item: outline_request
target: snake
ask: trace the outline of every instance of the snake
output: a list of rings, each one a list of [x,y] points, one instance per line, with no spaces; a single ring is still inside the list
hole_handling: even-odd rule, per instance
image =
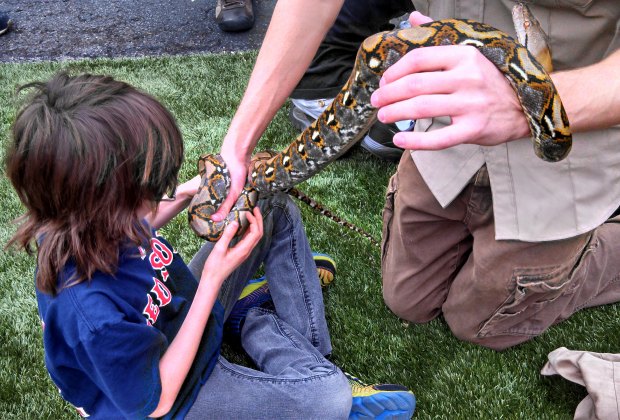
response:
[[[572,137],[567,116],[559,95],[546,69],[526,47],[504,32],[484,23],[466,19],[444,19],[413,27],[377,33],[365,39],[360,46],[351,75],[329,107],[291,143],[279,153],[259,153],[250,160],[248,181],[231,211],[222,222],[214,222],[210,217],[226,198],[230,185],[229,173],[224,161],[219,154],[202,155],[199,159],[200,186],[188,209],[189,224],[198,236],[209,241],[218,241],[225,226],[234,220],[241,224],[236,234],[241,235],[248,225],[246,215],[254,206],[258,197],[288,190],[316,174],[345,153],[360,140],[375,121],[377,110],[370,104],[370,96],[377,89],[384,71],[413,49],[431,46],[464,45],[476,47],[505,76],[515,92],[530,128],[532,143],[535,155],[547,162],[557,162],[565,158],[571,149]]]

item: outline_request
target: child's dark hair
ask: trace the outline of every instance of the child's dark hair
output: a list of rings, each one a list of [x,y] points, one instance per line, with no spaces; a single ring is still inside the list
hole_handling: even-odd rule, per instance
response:
[[[12,139],[6,155],[6,172],[27,211],[20,219],[21,224],[9,244],[16,244],[32,254],[32,245],[36,242],[38,258],[37,289],[56,295],[58,271],[71,259],[76,265],[76,273],[71,280],[72,284],[89,279],[96,270],[113,274],[118,264],[120,246],[127,243],[142,244],[150,234],[138,218],[137,211],[146,201],[157,203],[165,193],[174,191],[183,157],[183,145],[181,135],[172,115],[153,97],[111,77],[88,75],[71,76],[62,72],[47,82],[29,83],[18,90],[36,89],[25,105],[19,112],[12,128]]]

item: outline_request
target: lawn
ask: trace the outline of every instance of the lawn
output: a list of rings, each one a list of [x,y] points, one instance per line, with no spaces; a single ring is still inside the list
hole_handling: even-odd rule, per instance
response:
[[[391,314],[381,300],[380,251],[364,238],[313,212],[302,204],[303,216],[313,249],[333,255],[338,263],[337,280],[324,291],[328,320],[332,334],[335,362],[345,370],[369,382],[392,382],[405,384],[413,390],[418,400],[415,418],[484,419],[570,419],[578,402],[586,395],[583,388],[557,377],[542,377],[539,373],[548,353],[558,347],[614,353],[620,349],[620,304],[584,311],[528,343],[500,353],[461,342],[454,338],[441,318],[424,325],[407,325]],[[0,138],[2,142],[2,158],[16,108],[15,87],[28,81],[45,79],[61,68],[76,72],[109,74],[140,87],[160,99],[176,117],[186,142],[186,160],[179,175],[183,182],[196,174],[195,162],[201,153],[217,151],[245,86],[255,55],[245,53],[181,57],[24,64],[0,64]],[[59,396],[44,367],[41,334],[33,288],[34,258],[14,251],[0,251],[0,368],[0,418],[7,419],[71,418],[76,414]],[[299,187],[342,216],[380,238],[384,190],[396,165],[378,160],[361,149],[357,149]],[[2,170],[0,185],[3,210],[0,215],[0,240],[4,245],[16,228],[11,222],[23,211]],[[257,149],[282,148],[294,138],[295,131],[287,119],[287,109],[282,109],[265,133]],[[201,243],[188,228],[185,215],[181,214],[163,232],[183,255],[191,256]]]

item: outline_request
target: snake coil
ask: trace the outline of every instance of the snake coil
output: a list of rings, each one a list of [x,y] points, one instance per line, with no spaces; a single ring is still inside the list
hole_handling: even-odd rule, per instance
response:
[[[505,33],[488,25],[471,20],[445,19],[410,28],[376,34],[366,39],[361,46],[350,78],[329,107],[282,152],[275,154],[259,154],[253,158],[250,167],[250,178],[237,202],[224,222],[214,223],[210,217],[226,197],[230,183],[225,163],[220,155],[203,155],[199,160],[199,170],[202,177],[200,187],[188,210],[189,223],[198,236],[213,242],[219,239],[226,224],[233,220],[240,221],[239,235],[247,228],[246,212],[252,209],[259,195],[287,190],[314,175],[342,155],[358,141],[375,121],[376,111],[370,103],[370,97],[379,86],[379,82],[384,71],[411,50],[422,47],[448,45],[470,45],[475,47],[505,75],[516,93],[528,122],[535,154],[545,161],[556,162],[566,157],[571,148],[572,138],[566,113],[551,79],[548,74],[527,49]]]

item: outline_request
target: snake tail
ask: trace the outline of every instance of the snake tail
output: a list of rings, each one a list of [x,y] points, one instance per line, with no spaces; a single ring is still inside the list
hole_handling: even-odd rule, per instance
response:
[[[357,233],[370,241],[375,246],[380,247],[380,244],[372,235],[361,228],[335,214],[324,206],[323,204],[318,202],[296,188],[292,188],[287,191],[288,194],[309,206],[313,210],[337,223],[337,224]]]

